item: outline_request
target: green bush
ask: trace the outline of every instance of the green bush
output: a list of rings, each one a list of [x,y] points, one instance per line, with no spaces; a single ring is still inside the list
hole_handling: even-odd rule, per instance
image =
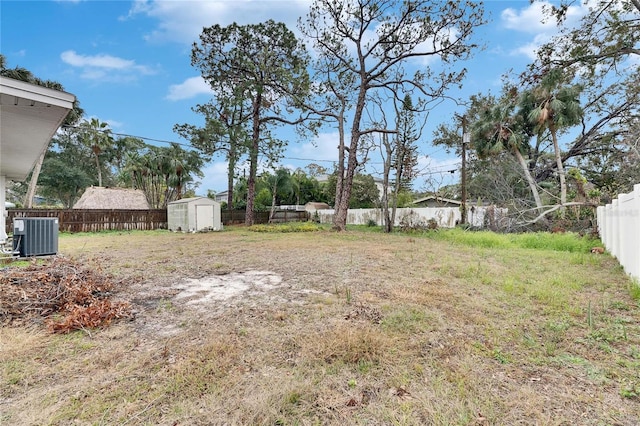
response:
[[[314,232],[326,229],[319,224],[312,222],[287,222],[289,223],[277,224],[264,224],[254,225],[248,228],[249,231],[258,232],[275,233],[298,232]]]

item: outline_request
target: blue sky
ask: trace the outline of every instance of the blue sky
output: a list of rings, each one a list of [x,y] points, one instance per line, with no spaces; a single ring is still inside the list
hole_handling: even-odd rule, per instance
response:
[[[202,118],[192,112],[191,107],[208,101],[210,95],[197,70],[190,65],[190,51],[203,26],[254,23],[272,19],[285,22],[295,33],[297,18],[306,15],[310,2],[305,0],[147,1],[107,1],[79,0],[49,1],[1,0],[0,5],[0,52],[5,55],[9,67],[22,66],[40,78],[58,81],[78,99],[87,116],[108,122],[113,132],[149,138],[148,143],[165,145],[155,140],[185,143],[172,129],[176,123],[202,124]],[[451,91],[448,95],[465,98],[474,93],[499,92],[501,75],[510,70],[520,73],[531,60],[536,46],[550,38],[556,31],[555,24],[542,22],[542,3],[531,4],[528,0],[512,1],[490,0],[485,2],[488,24],[476,30],[475,41],[486,47],[463,65],[470,70],[463,89]],[[463,111],[452,102],[445,102],[431,112],[420,146],[420,166],[425,174],[414,186],[415,190],[428,189],[457,180],[459,175],[445,172],[456,168],[459,159],[430,145],[432,131],[439,123],[451,121],[452,114]],[[293,135],[281,165],[294,168],[314,162],[330,169],[337,156],[337,144],[333,128],[323,128],[315,141],[297,141]],[[219,191],[226,189],[226,165],[223,158],[216,158],[206,166],[197,194],[205,195],[208,189]],[[369,170],[374,176],[379,170],[379,156],[372,154]],[[571,12],[571,20],[581,15],[581,10],[575,7]]]

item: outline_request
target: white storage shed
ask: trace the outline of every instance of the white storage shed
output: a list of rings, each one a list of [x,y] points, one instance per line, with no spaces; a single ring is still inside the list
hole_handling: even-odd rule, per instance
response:
[[[195,197],[193,198],[187,198],[168,203],[167,209],[168,229],[174,231],[193,232],[205,230],[212,230],[217,231],[222,230],[221,211],[221,204],[215,200],[205,197]]]

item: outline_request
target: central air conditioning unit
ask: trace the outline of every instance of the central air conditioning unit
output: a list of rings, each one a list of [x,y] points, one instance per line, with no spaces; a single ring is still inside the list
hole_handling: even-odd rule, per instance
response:
[[[58,218],[24,217],[20,218],[14,218],[13,235],[13,253],[22,257],[41,256],[57,254],[58,248],[58,235],[59,225]]]

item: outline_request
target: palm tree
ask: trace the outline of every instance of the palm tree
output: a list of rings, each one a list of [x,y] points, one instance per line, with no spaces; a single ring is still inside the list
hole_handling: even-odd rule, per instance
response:
[[[199,154],[195,151],[186,151],[173,142],[165,154],[166,158],[166,168],[165,172],[167,177],[167,189],[172,190],[174,194],[166,202],[173,201],[182,198],[183,190],[186,184],[193,181],[192,175],[203,176],[201,169],[203,161]]]
[[[290,179],[291,183],[291,187],[293,194],[295,197],[295,204],[300,206],[301,202],[301,196],[303,189],[304,184],[307,180],[307,177],[303,170],[297,168],[291,175]]]
[[[143,191],[148,202],[151,208],[161,208],[162,198],[158,171],[161,169],[160,161],[160,157],[156,151],[159,147],[149,147],[147,152],[143,154],[137,151],[131,152],[126,154],[124,170],[130,177],[133,187]]]
[[[148,146],[147,151],[143,153],[135,152],[127,154],[124,169],[125,173],[130,174],[130,178],[134,186],[144,192],[148,202],[152,208],[165,208],[169,202],[182,198],[186,186],[193,181],[195,176],[202,177],[201,169],[204,162],[198,152],[185,150],[174,143],[167,147]]]
[[[276,170],[274,175],[268,175],[267,180],[272,196],[271,210],[270,215],[270,220],[272,220],[275,213],[275,209],[278,199],[282,199],[287,196],[293,193],[293,191],[291,175],[288,169],[284,168],[280,168]]]
[[[109,147],[107,155],[111,159],[111,163],[114,167],[116,172],[116,177],[119,185],[127,186],[131,185],[131,181],[125,169],[127,155],[131,153],[138,152],[145,146],[143,140],[135,137],[127,136],[115,139],[113,145]]]
[[[538,209],[543,208],[537,185],[532,175],[528,164],[523,155],[529,148],[527,137],[520,121],[514,111],[514,105],[509,102],[502,102],[484,110],[480,115],[480,120],[476,122],[472,129],[473,141],[476,151],[482,159],[504,150],[509,152],[515,156],[523,171]]]
[[[530,123],[534,125],[539,137],[547,130],[550,135],[553,143],[557,169],[560,183],[560,204],[565,205],[567,201],[566,179],[562,159],[562,154],[558,141],[558,133],[564,129],[580,123],[583,113],[579,99],[582,89],[581,85],[567,85],[563,74],[561,70],[556,69],[551,71],[544,76],[539,85],[533,89],[523,93],[520,104],[522,111],[526,113]]]
[[[8,68],[6,66],[7,64],[5,55],[0,54],[0,75],[6,77],[30,83],[35,84],[41,85],[42,81],[34,76],[30,71],[22,67]]]
[[[99,121],[97,118],[91,118],[91,121],[85,121],[80,124],[81,130],[81,136],[83,143],[91,149],[95,159],[98,176],[98,186],[102,187],[102,169],[100,159],[100,155],[104,150],[113,148],[114,141],[111,135],[111,131],[108,127],[108,123]]]

